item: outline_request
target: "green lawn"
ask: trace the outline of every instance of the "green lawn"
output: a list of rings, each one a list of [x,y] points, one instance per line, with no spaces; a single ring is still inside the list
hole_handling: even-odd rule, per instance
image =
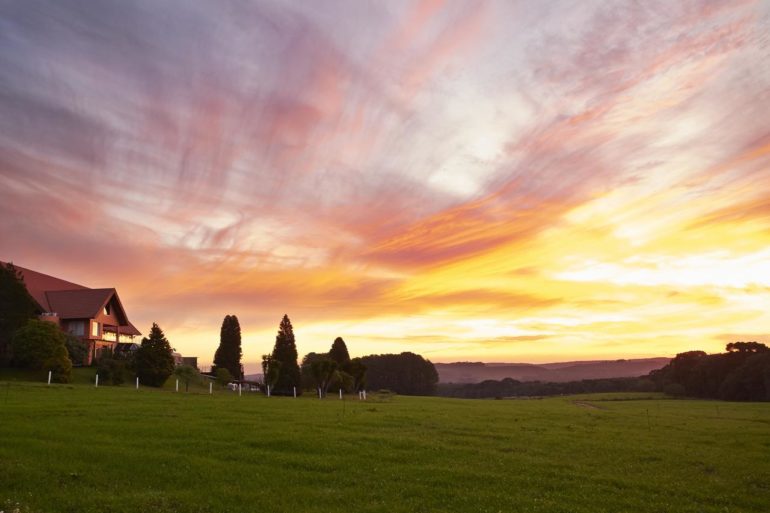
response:
[[[422,512],[770,512],[770,405],[670,400],[655,396],[590,396],[527,400],[483,401],[402,397],[327,399],[266,397],[217,390],[214,395],[123,387],[38,384],[0,380],[0,511],[41,512],[255,511],[278,512]]]

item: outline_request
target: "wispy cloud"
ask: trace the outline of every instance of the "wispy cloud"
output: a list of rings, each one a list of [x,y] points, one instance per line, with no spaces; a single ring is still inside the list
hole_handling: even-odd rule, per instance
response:
[[[435,359],[540,359],[669,354],[695,346],[717,350],[728,333],[764,333],[769,327],[767,275],[770,85],[767,3],[759,2],[532,3],[423,1],[379,4],[339,1],[303,4],[153,2],[105,3],[28,0],[0,4],[0,258],[93,286],[117,286],[135,324],[162,323],[180,350],[211,358],[222,316],[237,313],[247,337],[246,358],[253,361],[270,347],[275,324],[284,312],[296,317],[301,351],[323,350],[335,335],[349,335],[356,353],[410,348],[425,350]]]

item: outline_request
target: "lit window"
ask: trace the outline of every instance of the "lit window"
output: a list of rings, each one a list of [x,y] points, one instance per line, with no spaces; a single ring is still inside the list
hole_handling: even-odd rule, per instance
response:
[[[99,324],[96,322],[94,322],[92,321],[91,327],[92,325],[91,334],[94,337],[98,337],[99,335]]]

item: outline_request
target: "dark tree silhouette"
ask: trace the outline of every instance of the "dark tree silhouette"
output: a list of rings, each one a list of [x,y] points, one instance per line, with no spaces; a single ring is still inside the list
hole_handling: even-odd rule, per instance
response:
[[[438,374],[432,363],[421,356],[410,352],[405,352],[400,354],[394,354],[372,355],[361,358],[361,362],[366,368],[366,378],[369,387],[373,389],[387,389],[405,395],[434,395],[438,381]]]
[[[268,386],[271,394],[280,375],[281,367],[281,363],[274,359],[272,355],[267,354],[262,356],[263,381],[265,386],[265,394],[268,390]]]
[[[289,395],[293,393],[293,388],[297,387],[299,394],[301,391],[300,374],[298,362],[297,363],[298,355],[292,325],[287,315],[284,316],[280,324],[272,354],[272,358],[280,364],[280,372],[275,385],[275,393],[281,395]]]
[[[311,373],[315,381],[316,386],[321,392],[322,397],[326,396],[329,386],[333,379],[336,377],[338,366],[337,362],[330,358],[327,357],[315,360],[310,363],[310,367]]]
[[[24,284],[20,272],[9,262],[8,264],[0,264],[0,366],[7,365],[12,358],[10,351],[11,340],[15,332],[26,324],[28,320],[35,318],[39,308],[28,292]]]
[[[174,370],[174,361],[171,346],[162,331],[156,323],[153,323],[150,333],[149,338],[143,338],[140,348],[136,351],[135,358],[135,362],[136,372],[142,384],[158,387],[161,387],[172,374]]]
[[[678,354],[667,366],[650,374],[658,389],[665,392],[675,390],[684,395],[708,398],[717,398],[727,400],[770,400],[770,351],[766,345],[758,342],[732,342],[727,344],[725,353],[709,355],[702,351],[692,351]]]
[[[241,339],[241,331],[238,319],[235,315],[226,315],[221,326],[220,337],[220,344],[215,353],[212,369],[213,372],[220,368],[226,368],[234,378],[239,380],[243,378],[241,360],[242,356]]]
[[[344,366],[350,362],[350,357],[346,345],[344,341],[341,337],[337,337],[334,341],[329,351],[328,356],[337,363],[340,368],[344,368]]]

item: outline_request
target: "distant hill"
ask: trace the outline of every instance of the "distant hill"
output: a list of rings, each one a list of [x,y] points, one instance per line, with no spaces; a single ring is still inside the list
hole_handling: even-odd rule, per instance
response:
[[[439,376],[439,383],[476,383],[486,380],[499,380],[510,378],[520,381],[540,381],[563,382],[587,379],[634,377],[646,375],[651,371],[662,368],[670,362],[671,358],[655,358],[559,362],[543,364],[462,362],[444,364],[440,363],[434,364]]]

